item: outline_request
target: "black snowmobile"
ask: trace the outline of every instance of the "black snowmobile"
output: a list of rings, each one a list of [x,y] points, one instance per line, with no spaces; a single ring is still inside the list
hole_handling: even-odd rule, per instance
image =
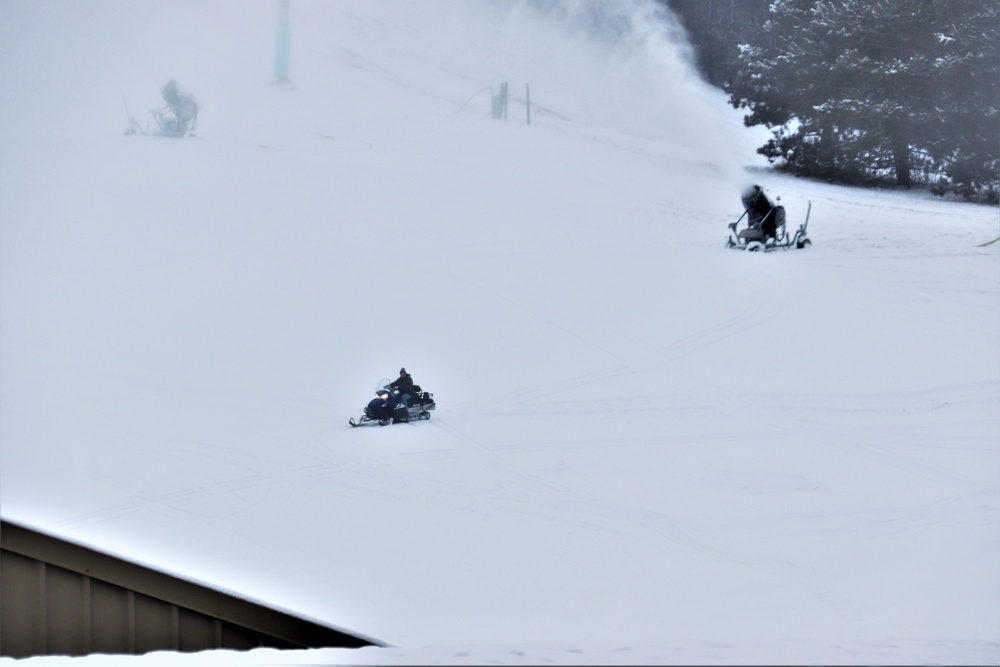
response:
[[[423,391],[420,386],[414,385],[408,397],[400,396],[398,391],[391,386],[389,379],[382,379],[377,386],[375,398],[364,408],[362,416],[358,419],[350,418],[349,423],[352,427],[368,425],[384,425],[431,419],[430,410],[434,410],[436,406],[432,393]]]
[[[768,251],[780,248],[785,249],[795,246],[800,249],[812,244],[805,234],[811,210],[811,202],[809,202],[805,221],[792,236],[786,229],[785,210],[783,206],[772,204],[758,184],[745,189],[741,197],[745,211],[737,221],[729,224],[730,234],[727,240],[727,247],[751,251]],[[743,228],[738,230],[738,226],[745,217],[748,221]]]

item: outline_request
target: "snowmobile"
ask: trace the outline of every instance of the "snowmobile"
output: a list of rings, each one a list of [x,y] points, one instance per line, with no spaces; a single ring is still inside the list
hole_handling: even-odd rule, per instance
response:
[[[806,230],[811,210],[811,201],[809,202],[805,221],[792,236],[786,229],[785,210],[783,206],[772,204],[759,185],[753,185],[743,192],[741,196],[744,212],[737,221],[729,224],[730,233],[727,239],[727,247],[750,251],[769,251],[780,248],[785,249],[795,246],[798,250],[812,244],[807,237]],[[742,229],[737,228],[745,217],[748,221]]]
[[[429,420],[431,416],[430,411],[435,409],[436,404],[432,393],[423,391],[420,386],[414,385],[408,399],[404,400],[397,390],[392,387],[389,379],[382,379],[377,386],[375,398],[363,410],[363,415],[359,419],[350,418],[349,423],[352,427],[368,425],[384,425],[414,421]]]

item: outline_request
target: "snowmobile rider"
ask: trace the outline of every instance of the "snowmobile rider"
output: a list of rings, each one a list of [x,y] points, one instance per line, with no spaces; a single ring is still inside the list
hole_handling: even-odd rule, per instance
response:
[[[413,392],[414,383],[412,377],[406,371],[405,367],[400,369],[400,375],[395,381],[391,382],[389,386],[397,390],[405,407],[409,407],[409,400]]]

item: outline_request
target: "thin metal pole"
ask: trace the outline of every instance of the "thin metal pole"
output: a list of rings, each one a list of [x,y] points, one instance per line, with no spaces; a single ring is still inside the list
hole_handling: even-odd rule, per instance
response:
[[[289,0],[278,0],[278,22],[275,52],[275,83],[289,83],[290,39],[289,16]]]

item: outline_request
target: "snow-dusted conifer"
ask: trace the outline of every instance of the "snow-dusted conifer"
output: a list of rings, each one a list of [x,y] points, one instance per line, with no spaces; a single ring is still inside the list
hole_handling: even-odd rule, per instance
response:
[[[730,90],[733,105],[747,109],[746,124],[771,126],[775,135],[759,152],[798,173],[849,182],[893,179],[898,185],[909,186],[918,178],[960,186],[983,193],[996,191],[998,155],[997,128],[1000,84],[998,48],[1000,41],[1000,9],[985,0],[957,0],[945,3],[922,0],[777,0],[771,4],[769,18],[751,40],[741,47],[740,60],[748,75]]]

